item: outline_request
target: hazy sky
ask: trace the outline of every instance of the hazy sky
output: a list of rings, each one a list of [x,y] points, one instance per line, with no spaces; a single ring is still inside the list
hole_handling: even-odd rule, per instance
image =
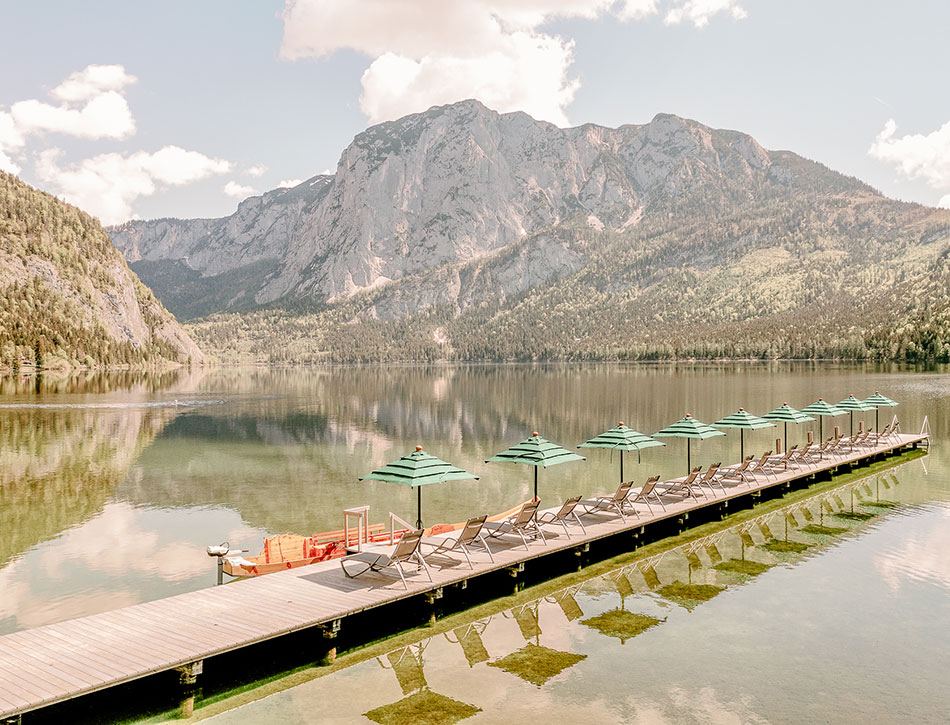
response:
[[[3,58],[0,68],[0,167],[113,223],[129,218],[219,216],[232,212],[241,198],[334,169],[343,148],[367,125],[473,96],[499,111],[521,110],[559,125],[644,123],[660,112],[676,113],[712,126],[747,131],[769,149],[788,149],[858,177],[893,197],[950,207],[950,96],[948,92],[950,1],[799,0],[297,0],[31,1],[0,0]]]

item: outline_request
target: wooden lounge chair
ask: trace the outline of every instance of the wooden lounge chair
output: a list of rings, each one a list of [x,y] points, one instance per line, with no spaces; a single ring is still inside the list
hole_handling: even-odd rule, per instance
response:
[[[720,473],[717,480],[722,488],[722,481],[728,479],[737,479],[743,482],[747,482],[747,476],[751,476],[749,470],[753,464],[752,457],[748,457],[740,464],[723,469]]]
[[[528,549],[527,542],[529,537],[533,539],[540,538],[546,546],[544,535],[536,520],[537,511],[541,501],[537,499],[524,504],[516,515],[502,521],[496,522],[486,521],[482,526],[488,533],[488,537],[496,537],[508,534],[517,534],[521,539],[526,550]]]
[[[756,461],[750,464],[750,465],[746,472],[746,475],[754,477],[760,474],[765,475],[767,480],[770,477],[775,477],[776,475],[770,468],[768,463],[770,458],[772,455],[772,451],[768,450]]]
[[[408,590],[403,565],[414,559],[418,567],[424,569],[430,582],[432,582],[431,574],[425,560],[420,553],[420,546],[424,530],[418,529],[404,534],[394,547],[374,547],[345,557],[340,560],[344,574],[350,578],[355,578],[369,571],[381,572],[389,568],[395,568],[404,586]]]
[[[710,465],[705,473],[697,477],[696,481],[696,485],[700,487],[706,486],[712,492],[714,492],[713,485],[716,483],[725,495],[726,492],[720,480],[720,475],[721,461]]]
[[[571,539],[566,520],[571,519],[581,527],[583,533],[586,534],[586,530],[576,513],[575,509],[581,500],[581,495],[567,499],[559,510],[555,512],[553,511],[544,512],[535,517],[538,525],[557,524],[561,525],[568,539]]]
[[[429,546],[433,547],[429,555],[447,554],[456,551],[462,552],[470,568],[474,569],[470,556],[470,547],[477,545],[482,547],[488,554],[490,561],[494,562],[493,556],[482,532],[487,516],[483,515],[469,519],[461,530],[422,538],[421,546]]]
[[[632,492],[624,501],[624,505],[628,506],[639,516],[639,514],[633,506],[635,503],[644,502],[652,515],[652,507],[650,503],[651,496],[665,512],[665,505],[656,489],[660,476],[654,475],[648,479],[644,485],[638,491]]]
[[[585,499],[578,502],[584,509],[584,514],[589,514],[599,512],[614,512],[618,514],[625,523],[626,519],[623,510],[623,506],[634,484],[633,481],[622,482],[613,495],[605,496],[601,496],[591,499]]]
[[[769,468],[774,469],[781,467],[783,469],[787,469],[789,460],[791,456],[795,455],[799,445],[796,444],[789,448],[782,454],[770,457],[765,465]]]
[[[689,497],[697,498],[696,490],[706,499],[705,493],[696,484],[696,479],[698,476],[698,470],[693,470],[688,476],[681,480],[668,481],[657,484],[665,495],[678,495],[684,498]]]

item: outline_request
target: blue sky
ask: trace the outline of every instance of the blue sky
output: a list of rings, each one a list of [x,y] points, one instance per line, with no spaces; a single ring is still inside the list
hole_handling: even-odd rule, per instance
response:
[[[501,111],[520,109],[560,125],[646,123],[658,112],[676,113],[713,126],[747,131],[768,148],[791,150],[862,179],[893,197],[950,207],[950,96],[945,92],[950,56],[944,34],[950,23],[950,3],[784,0],[209,0],[198,2],[6,2],[0,4],[5,59],[0,68],[0,166],[95,213],[107,223],[131,218],[219,216],[232,212],[241,197],[332,169],[351,138],[371,123],[472,96]]]

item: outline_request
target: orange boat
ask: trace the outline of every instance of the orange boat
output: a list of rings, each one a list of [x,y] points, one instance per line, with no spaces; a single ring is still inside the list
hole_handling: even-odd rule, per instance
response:
[[[296,534],[281,534],[264,538],[263,549],[259,555],[248,557],[229,555],[226,549],[215,555],[211,550],[219,547],[209,547],[209,555],[221,556],[221,571],[233,577],[253,577],[308,565],[342,557],[347,553],[347,548],[358,546],[360,533],[352,528],[348,531],[342,529],[308,536]],[[382,523],[366,526],[364,543],[390,543],[391,535]],[[451,524],[438,524],[425,529],[425,535],[439,534],[461,529],[466,522]],[[491,522],[510,517],[522,507],[518,506],[488,518]],[[392,539],[397,540],[409,529],[392,531]]]

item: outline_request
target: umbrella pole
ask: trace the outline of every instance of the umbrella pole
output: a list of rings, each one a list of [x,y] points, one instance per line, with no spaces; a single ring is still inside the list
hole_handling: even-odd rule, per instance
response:
[[[850,435],[852,438],[854,434],[853,431],[853,411],[850,411]]]
[[[880,433],[879,422],[879,408],[875,408],[876,415],[875,420],[875,430],[878,434]]]
[[[783,453],[787,450],[788,446],[787,445],[787,430],[788,432],[787,422],[785,422],[784,425],[784,448]]]
[[[623,465],[623,450],[620,450],[620,481],[622,484],[624,480]]]
[[[740,428],[740,465],[744,459],[744,430]]]
[[[819,416],[819,444],[822,442],[823,438],[823,416]]]
[[[421,517],[421,486],[417,486],[417,517],[416,526],[419,530],[423,528]]]
[[[691,472],[690,449],[690,442],[691,442],[689,438],[687,438],[687,476]]]
[[[538,501],[538,467],[534,465],[534,499]]]

